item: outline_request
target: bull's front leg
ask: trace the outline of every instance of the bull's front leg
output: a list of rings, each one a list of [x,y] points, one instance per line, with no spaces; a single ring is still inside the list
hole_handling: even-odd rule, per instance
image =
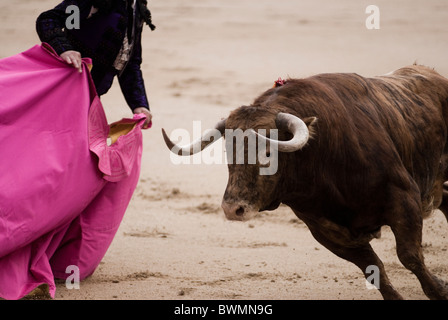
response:
[[[383,264],[372,248],[369,242],[360,243],[357,241],[350,241],[346,233],[338,235],[334,228],[328,230],[322,227],[322,225],[313,225],[313,223],[307,223],[308,226],[315,239],[329,250],[341,258],[351,262],[360,268],[367,280],[370,276],[369,269],[370,266],[377,266],[379,273],[379,285],[377,288],[385,300],[402,300],[403,298],[396,290],[391,283],[387,275]]]
[[[448,184],[448,182],[446,182],[443,185],[442,196],[442,202],[439,208],[443,213],[448,221],[448,187],[446,184]]]

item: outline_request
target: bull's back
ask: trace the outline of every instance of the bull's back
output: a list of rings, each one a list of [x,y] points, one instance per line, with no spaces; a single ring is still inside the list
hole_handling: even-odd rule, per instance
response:
[[[423,197],[431,191],[439,166],[440,159],[446,144],[447,127],[444,101],[448,101],[448,81],[430,69],[418,66],[412,66],[398,70],[389,76],[365,78],[355,74],[323,74],[300,80],[292,80],[274,93],[276,104],[291,106],[296,115],[303,118],[314,116],[318,118],[318,123],[314,146],[325,157],[324,161],[338,166],[337,170],[346,170],[353,174],[362,174],[367,177],[386,173],[394,176],[403,166],[419,185]]]

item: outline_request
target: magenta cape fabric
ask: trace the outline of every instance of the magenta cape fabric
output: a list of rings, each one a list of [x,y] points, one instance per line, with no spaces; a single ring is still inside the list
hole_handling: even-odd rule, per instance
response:
[[[104,256],[114,237],[137,184],[140,171],[142,147],[142,127],[146,117],[138,114],[132,119],[123,119],[121,122],[135,124],[134,128],[111,145],[106,144],[109,130],[105,114],[92,82],[88,68],[89,59],[83,59],[83,73],[68,65],[43,43],[15,56],[0,60],[0,297],[7,299],[19,299],[41,284],[48,283],[52,297],[55,293],[54,278],[67,279],[73,272],[66,268],[73,265],[79,268],[81,280],[92,274]]]

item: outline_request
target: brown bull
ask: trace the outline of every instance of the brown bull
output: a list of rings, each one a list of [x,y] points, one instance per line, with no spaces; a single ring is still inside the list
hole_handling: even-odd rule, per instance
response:
[[[435,277],[425,266],[422,250],[422,221],[432,211],[438,208],[448,217],[448,194],[442,185],[447,179],[447,158],[448,80],[429,68],[415,65],[400,69],[388,75],[366,79],[356,74],[322,74],[304,79],[289,79],[282,85],[268,90],[254,101],[252,105],[238,108],[215,127],[223,134],[228,129],[256,130],[263,129],[278,129],[278,141],[263,137],[278,149],[278,171],[272,175],[259,175],[260,164],[229,164],[229,178],[222,205],[228,219],[245,220],[254,212],[276,209],[281,202],[288,205],[300,219],[306,223],[316,240],[338,256],[357,265],[367,278],[369,266],[376,266],[380,272],[379,290],[385,299],[402,299],[401,295],[394,289],[386,274],[383,264],[368,243],[375,237],[379,237],[381,226],[388,225],[395,234],[397,254],[402,264],[417,276],[426,295],[432,299],[448,299],[448,291],[445,282]],[[178,147],[171,142],[163,131],[168,148],[190,152],[193,146]],[[201,150],[212,142],[209,137],[198,142]]]

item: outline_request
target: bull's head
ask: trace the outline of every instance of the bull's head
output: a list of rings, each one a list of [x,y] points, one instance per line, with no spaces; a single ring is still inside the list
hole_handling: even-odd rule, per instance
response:
[[[185,146],[179,146],[173,143],[162,128],[164,139],[169,149],[177,155],[192,155],[201,151],[222,136],[226,137],[226,150],[228,158],[229,181],[221,204],[227,218],[231,220],[248,220],[259,211],[276,209],[281,203],[281,190],[280,185],[287,159],[280,156],[283,152],[290,154],[303,148],[308,142],[310,135],[309,127],[317,118],[308,118],[304,120],[287,113],[277,113],[252,107],[241,107],[230,114],[228,118],[218,122],[214,129],[206,130],[201,138]],[[260,174],[262,168],[268,166],[270,161],[277,161],[278,168],[271,174]],[[250,150],[255,150],[249,145],[251,141],[257,141],[257,161],[250,162]],[[236,130],[245,133],[243,142],[239,143],[234,139]],[[239,161],[238,154],[243,154],[245,161]],[[262,128],[266,136],[260,134]],[[243,153],[237,152],[243,148]],[[265,148],[261,148],[264,143]]]

